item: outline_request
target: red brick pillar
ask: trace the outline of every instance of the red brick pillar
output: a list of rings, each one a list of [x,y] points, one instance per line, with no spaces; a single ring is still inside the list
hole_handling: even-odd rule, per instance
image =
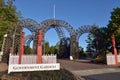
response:
[[[42,62],[42,30],[39,30],[38,33],[38,38],[37,51],[37,64],[41,64]]]
[[[115,56],[115,60],[116,64],[118,64],[118,60],[116,47],[114,34],[113,33],[111,37],[112,41],[112,44],[113,52]]]
[[[21,37],[20,48],[19,57],[18,64],[21,64],[22,60],[22,57],[24,53],[24,48],[25,36],[24,32],[23,31]]]

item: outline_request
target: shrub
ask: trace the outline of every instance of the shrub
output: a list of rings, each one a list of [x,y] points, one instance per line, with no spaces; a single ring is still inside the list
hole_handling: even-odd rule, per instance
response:
[[[103,57],[96,57],[96,58],[92,60],[92,62],[99,63],[106,63],[106,59]]]

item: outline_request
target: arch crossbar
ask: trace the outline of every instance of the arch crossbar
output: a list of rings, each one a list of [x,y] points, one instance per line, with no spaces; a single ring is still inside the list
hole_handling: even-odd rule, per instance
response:
[[[76,34],[75,32],[76,36],[77,41],[78,41],[80,36],[85,33],[91,33],[95,34],[97,29],[99,29],[97,27],[92,25],[93,26],[89,25],[86,25],[82,26],[77,29],[76,30]]]
[[[50,20],[46,20],[42,22],[41,21],[41,26],[44,33],[46,33],[49,29],[50,26],[63,27],[68,31],[70,35],[73,35],[74,32],[72,31],[74,31],[72,26],[68,23],[62,20],[48,19]]]

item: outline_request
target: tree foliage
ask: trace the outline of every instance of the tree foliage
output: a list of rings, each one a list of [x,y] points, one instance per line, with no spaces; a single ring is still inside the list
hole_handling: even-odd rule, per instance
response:
[[[88,43],[87,48],[87,53],[89,53],[95,56],[92,57],[98,57],[96,56],[103,55],[105,53],[107,48],[106,47],[108,38],[107,34],[108,36],[107,29],[106,27],[102,27],[97,29],[94,31],[94,34],[93,32],[88,34],[88,39],[85,41]]]
[[[3,7],[4,3],[4,0],[0,0],[0,7]]]
[[[58,54],[58,48],[55,47],[57,46],[51,46],[50,47],[49,42],[45,41],[45,45],[44,46],[45,50],[45,54]]]
[[[86,41],[88,43],[87,48],[88,49],[85,51],[90,52],[97,50],[94,48],[96,48],[95,44],[95,40],[94,42],[95,38],[94,35],[90,33],[89,32],[88,37]]]
[[[28,46],[24,46],[24,54],[32,54],[33,53],[33,49]]]
[[[46,41],[44,46],[45,50],[45,54],[49,54],[50,49],[49,44],[50,43]]]
[[[18,13],[16,12],[16,9],[15,6],[11,4],[11,5],[9,3],[11,2],[9,2],[6,4],[4,3],[4,0],[0,0],[0,48],[1,48],[3,42],[3,35],[6,34],[8,29],[9,29],[9,27],[11,27],[11,26],[13,23],[16,23],[18,20],[19,19]],[[11,1],[9,0],[9,1]],[[8,4],[9,4],[9,5]]]
[[[120,8],[117,7],[116,9],[115,7],[111,13],[111,17],[109,18],[111,18],[108,24],[109,36],[110,38],[113,33],[115,36],[117,45],[120,45]]]
[[[92,34],[89,34],[88,37],[87,44],[88,42],[87,50],[89,51],[93,50],[97,50],[98,55],[99,54],[104,53],[106,53],[107,50],[111,50],[110,49],[112,45],[111,42],[111,35],[114,34],[116,39],[116,43],[117,47],[120,46],[120,8],[114,8],[112,12],[111,13],[110,19],[108,24],[107,27],[100,27],[97,31],[97,36],[92,36]]]

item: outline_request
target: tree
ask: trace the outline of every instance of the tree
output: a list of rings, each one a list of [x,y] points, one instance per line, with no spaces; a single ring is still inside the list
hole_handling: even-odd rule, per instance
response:
[[[86,56],[85,52],[84,51],[84,47],[83,49],[80,45],[78,50],[79,54],[79,58],[85,58]]]
[[[116,39],[116,42],[117,46],[120,45],[120,8],[117,7],[116,9],[115,7],[111,13],[110,19],[111,18],[109,21],[108,25],[109,35],[108,35],[111,39],[111,35],[114,34]]]
[[[95,36],[93,34],[89,33],[88,36],[87,40],[85,41],[89,44],[87,46],[87,50],[85,51],[90,52],[97,50],[96,49],[95,40]]]
[[[88,51],[91,55],[91,52],[93,54],[94,52],[94,57],[101,56],[99,55],[104,55],[106,51],[106,46],[108,38],[107,34],[108,36],[107,29],[106,27],[102,27],[100,28],[96,28],[93,32],[93,29],[91,33],[89,33],[88,38],[86,41],[88,43],[87,48],[87,53]]]
[[[8,29],[10,28],[12,24],[18,22],[19,17],[17,11],[16,13],[16,9],[15,6],[11,4],[11,5],[8,6],[8,4],[6,4],[5,5],[4,0],[0,0],[0,50],[3,42],[3,35],[7,33]],[[10,1],[12,0],[8,0]],[[8,3],[9,3],[9,2],[8,1]]]
[[[4,3],[4,0],[0,0],[0,7],[3,7]]]
[[[58,57],[61,58],[69,58],[70,54],[70,39],[68,38],[63,38],[60,40],[59,49],[59,53]]]
[[[8,2],[7,3],[3,3],[6,2],[4,0],[0,0],[0,49],[1,49],[3,42],[3,36],[7,33],[8,33],[10,28],[14,28],[13,27],[12,25],[17,22],[18,22],[19,18],[17,11],[16,13],[16,9],[15,6],[10,2],[13,0],[8,0]],[[2,60],[3,62],[7,62],[8,61],[9,53],[9,49],[7,49],[6,51],[5,49],[3,56],[2,55]]]
[[[45,45],[44,46],[45,50],[45,54],[49,54],[50,49],[49,44],[49,42],[47,41],[45,41]]]
[[[52,46],[50,48],[50,54],[55,54],[55,48],[56,47]]]
[[[31,48],[28,46],[24,46],[24,54],[32,54],[33,51],[32,48]]]

